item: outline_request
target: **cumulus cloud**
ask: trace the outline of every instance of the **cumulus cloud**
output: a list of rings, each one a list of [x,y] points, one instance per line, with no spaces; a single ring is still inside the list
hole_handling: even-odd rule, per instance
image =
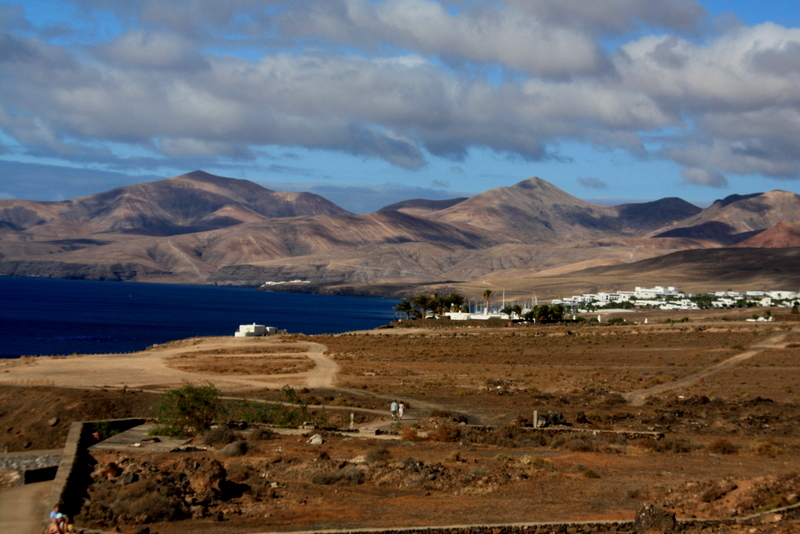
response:
[[[717,187],[721,188],[727,186],[728,182],[724,175],[719,171],[715,169],[701,168],[688,168],[681,171],[685,182],[690,184]]]
[[[147,154],[142,165],[153,165],[160,158],[218,158],[218,162],[251,160],[259,147],[303,147],[383,160],[403,169],[420,170],[434,157],[463,162],[474,147],[529,160],[568,159],[558,148],[568,141],[677,162],[687,183],[719,187],[727,184],[725,176],[756,174],[788,179],[800,179],[800,29],[770,24],[731,27],[716,35],[706,34],[707,14],[696,0],[609,0],[601,3],[572,0],[523,0],[456,2],[425,0],[310,0],[306,2],[239,0],[132,0],[125,2],[88,0],[75,4],[87,14],[100,7],[117,17],[118,34],[98,33],[92,43],[65,44],[32,27],[17,8],[0,8],[0,129],[29,153],[73,161],[93,155],[112,165],[119,146]],[[583,187],[599,187],[588,177]]]
[[[577,179],[578,183],[584,187],[592,189],[608,189],[608,183],[600,179],[592,177],[578,177]]]

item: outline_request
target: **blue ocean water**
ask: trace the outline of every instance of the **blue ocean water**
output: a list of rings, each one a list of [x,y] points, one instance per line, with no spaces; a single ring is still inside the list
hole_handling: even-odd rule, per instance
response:
[[[374,328],[388,323],[393,317],[396,300],[390,299],[262,292],[253,289],[209,286],[110,282],[0,277],[0,359],[25,355],[61,355],[77,353],[112,353],[138,351],[150,345],[196,336],[233,335],[240,324],[257,323],[284,329],[291,333],[322,334]]]

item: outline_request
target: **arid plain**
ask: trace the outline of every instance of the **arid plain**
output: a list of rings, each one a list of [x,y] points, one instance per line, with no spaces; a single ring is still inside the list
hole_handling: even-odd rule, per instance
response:
[[[279,401],[283,385],[291,385],[318,415],[324,411],[330,428],[346,429],[351,412],[362,437],[355,438],[333,430],[318,430],[325,443],[309,444],[307,435],[276,435],[258,440],[246,429],[235,436],[249,445],[245,454],[225,455],[221,446],[202,452],[152,453],[129,450],[96,452],[96,485],[79,523],[136,533],[147,524],[152,532],[249,532],[622,519],[631,519],[643,504],[654,504],[685,518],[740,518],[797,502],[800,479],[800,326],[785,309],[773,309],[774,322],[746,322],[754,310],[625,313],[628,324],[517,326],[444,325],[434,321],[414,322],[414,326],[326,336],[283,336],[259,339],[199,338],[168,343],[137,354],[33,358],[1,362],[0,376],[5,442],[11,450],[57,447],[71,417],[152,416],[157,393],[187,383],[214,383],[226,396]],[[146,500],[141,481],[172,488],[180,473],[195,483],[179,498],[196,503],[183,520],[164,521],[145,511],[112,517],[106,512],[123,501]],[[798,522],[778,515],[767,525],[729,525],[727,532],[797,532]],[[387,407],[393,398],[404,401],[409,410],[403,422],[391,422]],[[562,423],[534,430],[533,417]],[[198,473],[214,471],[218,478],[198,483]],[[377,427],[390,434],[363,437]],[[139,483],[118,482],[133,473]],[[204,501],[200,493],[216,495]]]

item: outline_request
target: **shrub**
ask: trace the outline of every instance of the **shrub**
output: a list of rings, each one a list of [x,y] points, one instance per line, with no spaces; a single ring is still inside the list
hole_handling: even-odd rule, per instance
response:
[[[401,439],[407,441],[417,441],[419,438],[418,432],[416,428],[408,425],[405,425],[400,428],[399,434]]]
[[[635,441],[636,445],[654,452],[686,453],[698,448],[689,440],[684,438],[672,437],[668,437],[660,440],[648,439],[640,439]]]
[[[239,440],[228,444],[220,452],[220,454],[233,457],[236,456],[242,456],[246,454],[248,449],[247,442]]]
[[[388,448],[382,446],[380,447],[374,447],[368,450],[366,457],[366,461],[371,464],[373,463],[386,462],[391,459],[391,453]]]
[[[267,428],[257,428],[250,434],[249,438],[256,441],[265,441],[274,438],[274,432]]]
[[[183,519],[186,515],[185,503],[176,495],[169,495],[162,493],[163,487],[150,480],[140,480],[125,487],[118,493],[115,501],[109,506],[116,519],[122,522],[144,514],[152,521],[171,521]]]
[[[460,434],[459,429],[454,425],[448,423],[444,423],[437,426],[430,434],[430,439],[434,441],[445,442],[454,442],[458,441]]]
[[[312,483],[320,485],[332,485],[336,484],[341,485],[358,485],[363,483],[365,477],[363,472],[359,469],[355,467],[345,467],[345,468],[323,473],[315,474],[312,478]]]
[[[736,453],[738,451],[738,447],[725,438],[721,438],[716,440],[709,444],[706,448],[707,451],[714,454],[723,454],[727,455]]]
[[[781,454],[782,450],[781,446],[772,442],[760,440],[752,443],[748,446],[747,450],[752,454],[759,456],[775,457]]]
[[[178,389],[164,393],[156,408],[156,415],[160,424],[159,432],[172,436],[194,435],[208,430],[221,410],[220,391],[210,383],[204,386],[196,386],[188,384]]]
[[[229,444],[237,439],[236,435],[230,428],[219,426],[209,429],[202,437],[204,443],[212,447],[217,447]]]

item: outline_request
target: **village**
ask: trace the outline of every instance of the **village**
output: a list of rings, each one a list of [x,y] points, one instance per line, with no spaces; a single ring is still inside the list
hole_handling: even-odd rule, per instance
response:
[[[688,310],[706,308],[765,307],[792,307],[797,305],[800,300],[800,292],[780,290],[738,292],[729,290],[696,295],[683,293],[673,286],[656,286],[652,288],[637,287],[632,291],[601,292],[593,294],[585,294],[553,300],[552,305],[560,304],[571,309],[575,309],[579,313],[593,311],[599,309],[618,307],[655,308],[663,310]]]
[[[600,311],[612,312],[629,311],[634,309],[687,310],[737,308],[762,308],[781,307],[796,308],[800,303],[800,292],[781,290],[765,290],[741,292],[729,290],[698,294],[683,293],[675,286],[656,286],[651,288],[637,287],[632,291],[619,291],[590,293],[551,300],[549,308],[559,308],[559,316],[571,316],[574,320],[578,315]],[[507,301],[504,295],[496,307],[490,304],[490,299],[485,297],[481,304],[470,302],[460,310],[447,312],[442,315],[456,321],[498,319],[508,320],[523,319],[540,306],[535,297],[524,302]],[[761,317],[747,320],[768,320],[771,314],[768,309]]]

